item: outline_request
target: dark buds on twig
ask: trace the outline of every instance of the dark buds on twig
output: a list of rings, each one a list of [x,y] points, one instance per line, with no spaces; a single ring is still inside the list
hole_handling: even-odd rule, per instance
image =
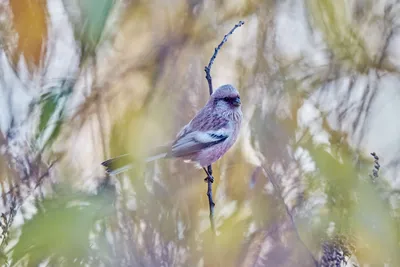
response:
[[[373,156],[374,160],[374,167],[372,171],[372,178],[373,180],[379,176],[378,174],[380,167],[380,165],[378,161],[379,161],[379,158],[375,152],[372,152],[371,155]]]

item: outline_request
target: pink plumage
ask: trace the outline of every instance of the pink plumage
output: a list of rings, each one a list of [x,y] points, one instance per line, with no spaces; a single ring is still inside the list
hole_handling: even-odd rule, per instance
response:
[[[242,118],[241,104],[239,92],[231,85],[227,84],[216,89],[206,104],[187,125],[182,128],[172,145],[165,148],[164,152],[148,158],[147,162],[164,157],[169,158],[181,158],[196,163],[202,167],[207,167],[222,157],[232,146],[237,139],[240,129]],[[105,161],[101,164],[106,167],[108,172],[112,174],[116,174],[131,167],[127,160],[129,156],[125,155]]]

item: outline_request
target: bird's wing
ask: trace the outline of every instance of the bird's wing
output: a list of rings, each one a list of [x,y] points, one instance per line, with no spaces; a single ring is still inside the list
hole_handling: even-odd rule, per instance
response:
[[[216,112],[211,108],[207,106],[203,107],[189,123],[181,129],[181,131],[177,134],[176,139],[179,139],[190,133],[194,131],[200,131],[204,132],[209,131],[216,131],[223,128],[227,127],[229,120],[218,112]]]
[[[221,114],[214,111],[212,107],[205,105],[197,114],[178,134],[176,139],[172,145],[170,150],[167,156],[176,157],[183,157],[200,151],[201,150],[219,143],[222,142],[228,138],[230,134],[230,124],[228,119]]]
[[[208,147],[215,145],[224,141],[229,137],[229,132],[224,129],[222,129],[215,131],[208,131],[204,132],[198,131],[191,132],[186,134],[180,138],[177,139],[172,146],[170,151],[167,156],[178,157],[182,157],[190,155]]]

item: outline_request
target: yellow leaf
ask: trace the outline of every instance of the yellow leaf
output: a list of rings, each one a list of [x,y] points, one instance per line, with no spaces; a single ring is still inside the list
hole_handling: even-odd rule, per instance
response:
[[[18,35],[18,40],[15,48],[12,49],[9,53],[12,59],[13,65],[17,64],[21,54],[23,55],[30,69],[39,66],[40,61],[45,50],[45,42],[47,35],[47,8],[45,0],[10,0],[10,6],[12,13],[12,21],[14,29]]]

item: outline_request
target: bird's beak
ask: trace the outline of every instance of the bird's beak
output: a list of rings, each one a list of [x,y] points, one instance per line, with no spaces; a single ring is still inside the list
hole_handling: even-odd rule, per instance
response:
[[[241,105],[241,102],[240,97],[236,97],[232,103],[233,105],[237,107]]]

